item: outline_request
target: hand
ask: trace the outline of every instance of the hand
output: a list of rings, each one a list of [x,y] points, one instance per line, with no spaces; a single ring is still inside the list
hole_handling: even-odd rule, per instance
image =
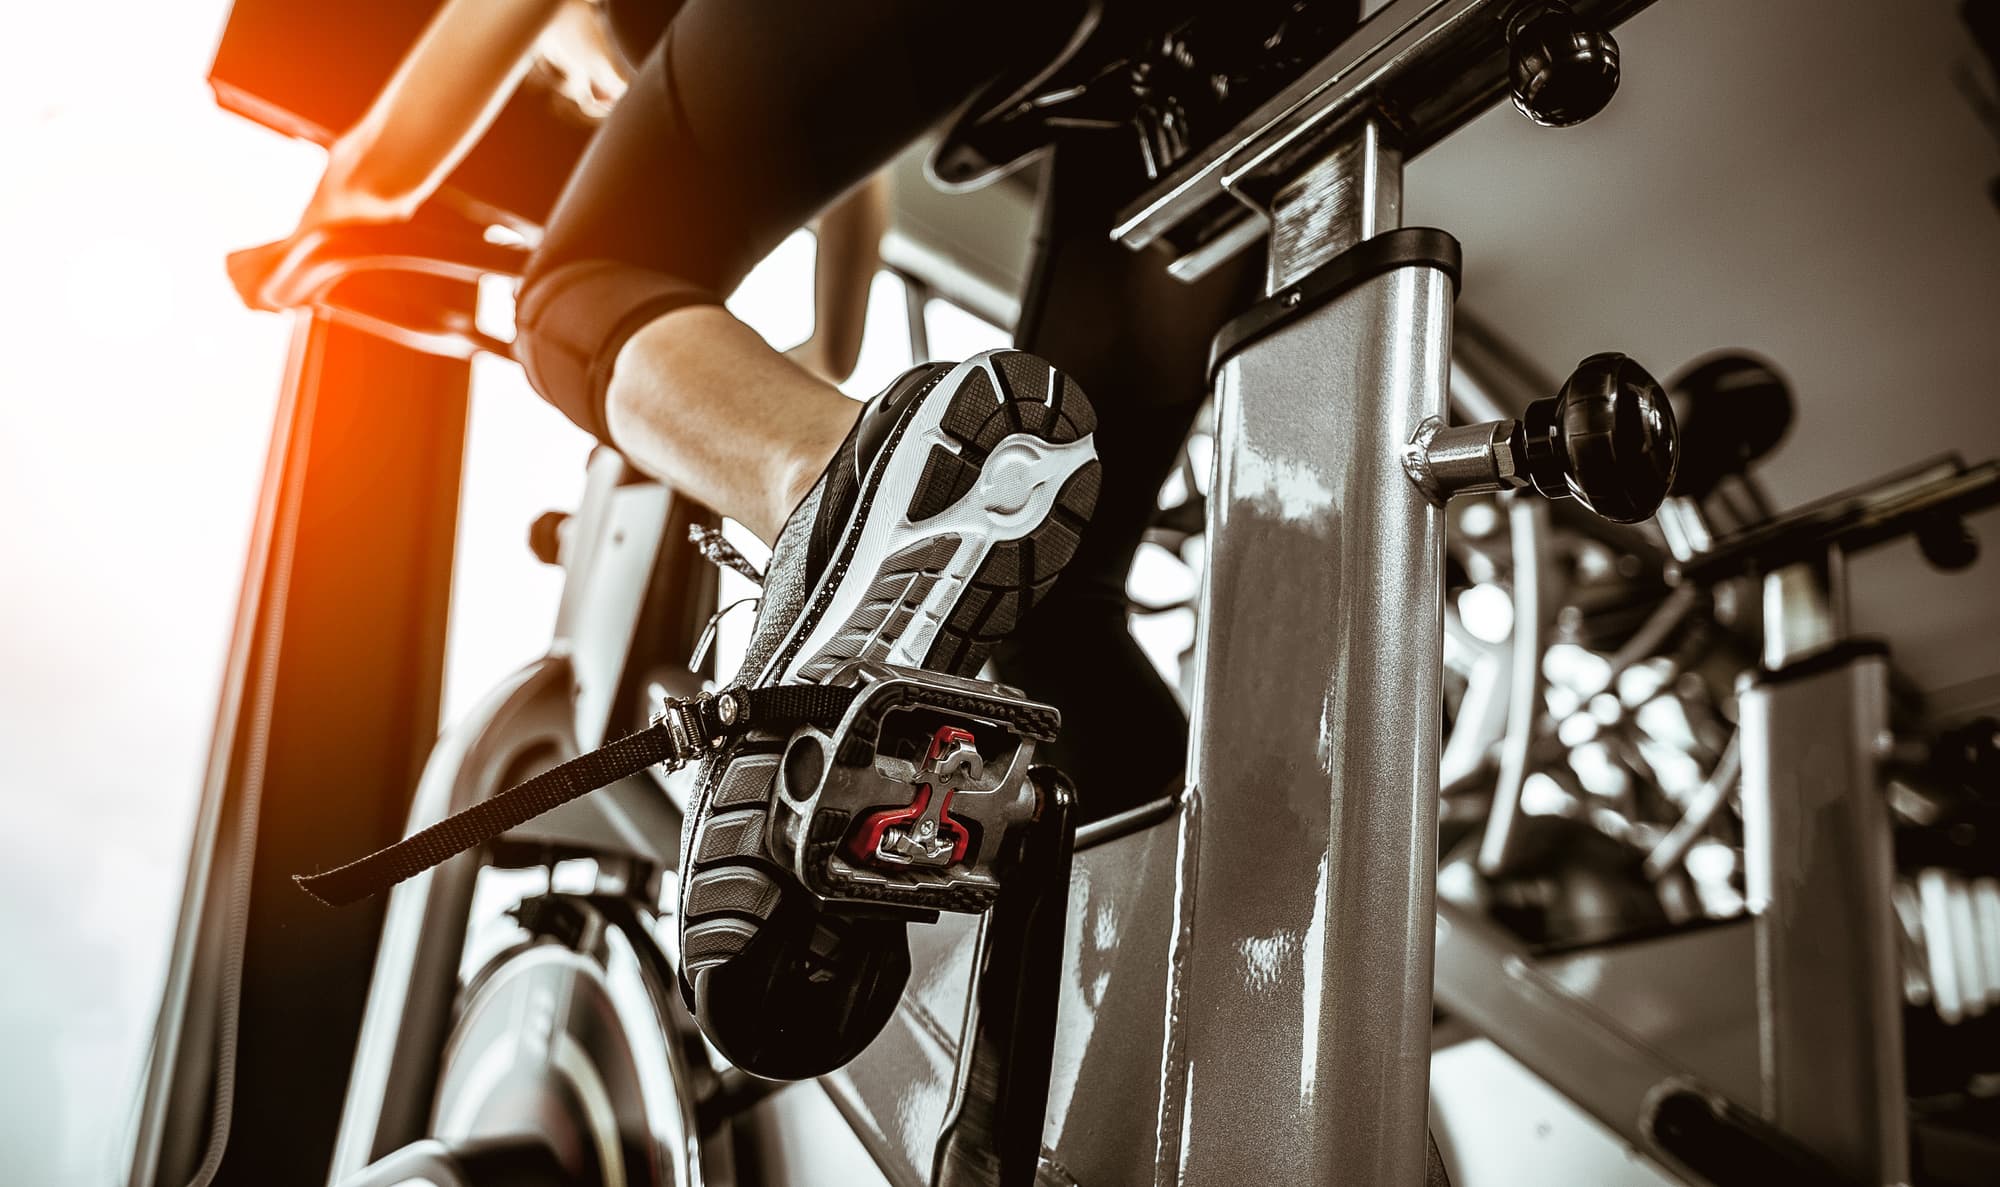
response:
[[[247,308],[278,312],[289,305],[279,291],[279,280],[309,247],[316,234],[302,227],[287,238],[230,253],[226,258],[226,268],[232,284]]]
[[[283,239],[232,253],[226,259],[226,269],[243,302],[252,309],[272,310],[288,308],[293,302],[280,291],[282,278],[328,229],[343,226],[382,225],[406,221],[412,212],[412,202],[384,197],[355,181],[362,137],[351,134],[336,141],[330,148],[326,170],[293,231]]]

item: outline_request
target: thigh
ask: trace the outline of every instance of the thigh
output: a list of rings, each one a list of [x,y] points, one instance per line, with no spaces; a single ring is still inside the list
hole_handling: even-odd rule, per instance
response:
[[[583,157],[559,201],[526,276],[518,305],[516,352],[536,389],[580,426],[607,441],[602,402],[612,363],[628,337],[653,319],[684,305],[719,302],[778,242],[883,164],[1012,61],[1054,53],[1075,21],[1077,0],[944,3],[924,0],[692,0],[679,10]]]
[[[894,156],[1011,62],[1056,50],[1076,18],[1076,0],[939,4],[932,0],[758,0],[692,0],[681,7],[586,153],[553,216],[540,254],[544,269],[582,258],[622,261],[726,294],[780,240]]]

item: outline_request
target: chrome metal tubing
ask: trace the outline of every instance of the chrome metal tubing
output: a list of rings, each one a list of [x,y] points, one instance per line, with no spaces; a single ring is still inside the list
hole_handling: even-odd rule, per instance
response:
[[[1839,583],[1843,559],[1839,550],[1830,550],[1824,566],[1799,561],[1766,572],[1762,579],[1764,635],[1762,657],[1766,670],[1777,670],[1836,644],[1843,631],[1839,600],[1829,583]]]
[[[1356,242],[1401,224],[1401,155],[1385,143],[1379,123],[1366,120],[1351,139],[1333,148],[1334,158],[1292,179],[1269,198],[1271,240],[1267,257],[1267,290],[1274,292],[1304,276]]]
[[[1243,218],[1262,223],[1270,210],[1267,179],[1297,175],[1299,165],[1323,154],[1329,141],[1346,137],[1345,128],[1377,111],[1394,111],[1394,144],[1410,159],[1488,107],[1507,91],[1509,66],[1503,26],[1515,0],[1391,0],[1325,58],[1118,214],[1113,236],[1134,250],[1151,244],[1186,226],[1204,226],[1206,244],[1225,240],[1242,247],[1256,238],[1238,229]],[[1647,7],[1652,0],[1572,0],[1577,15],[1608,29]],[[1176,274],[1190,279],[1227,258],[1228,253],[1210,251],[1201,270],[1183,269]],[[1203,243],[1179,243],[1183,257],[1198,254]]]
[[[1888,735],[1888,664],[1880,650],[1850,644],[1747,684],[1739,692],[1747,899],[1756,920],[1764,1113],[1779,1127],[1832,1162],[1852,1183],[1907,1183],[1910,1169],[1902,1038],[1902,990],[1898,926],[1892,903],[1894,873],[1888,810],[1879,786],[1879,745]]]
[[[1510,872],[1515,856],[1521,796],[1529,772],[1531,754],[1542,714],[1542,658],[1555,602],[1544,585],[1552,562],[1549,550],[1550,525],[1547,503],[1540,498],[1515,496],[1507,501],[1513,557],[1514,606],[1510,692],[1506,732],[1501,745],[1492,803],[1477,857],[1479,871],[1490,877]]]
[[[1440,419],[1427,418],[1406,450],[1406,471],[1427,499],[1440,506],[1456,495],[1508,491],[1529,485],[1518,422],[1498,421],[1462,426],[1445,426]]]
[[[1420,422],[1445,413],[1453,282],[1436,267],[1407,265],[1372,277],[1240,349],[1218,371],[1216,468],[1208,510],[1210,562],[1204,577],[1204,637],[1189,784],[1205,807],[1179,896],[1191,943],[1175,959],[1155,1182],[1419,1183],[1425,1171],[1440,716],[1442,516],[1405,477],[1401,454]],[[1351,154],[1332,154],[1327,167],[1352,168]]]

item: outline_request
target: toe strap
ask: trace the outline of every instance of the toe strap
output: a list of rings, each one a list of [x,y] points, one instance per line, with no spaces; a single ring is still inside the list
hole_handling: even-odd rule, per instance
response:
[[[837,724],[856,695],[856,688],[803,684],[750,688],[738,687],[685,700],[670,700],[645,728],[576,757],[373,853],[319,874],[294,876],[295,883],[310,896],[329,906],[346,905],[377,894],[559,806],[658,764],[674,770],[754,728],[783,734],[809,724],[828,730]]]

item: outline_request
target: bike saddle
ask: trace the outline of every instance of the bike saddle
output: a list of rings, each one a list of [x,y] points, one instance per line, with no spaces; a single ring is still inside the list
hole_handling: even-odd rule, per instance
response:
[[[948,190],[976,189],[1007,174],[1065,133],[1080,131],[1123,133],[1151,183],[1229,128],[1350,33],[1360,23],[1358,0],[1177,0],[1141,4],[1088,0],[1070,40],[1047,62],[1030,61],[999,76],[968,103],[933,153],[928,166],[934,183]]]
[[[1769,363],[1748,353],[1730,350],[1701,358],[1670,380],[1667,387],[1681,430],[1681,459],[1672,494],[1699,499],[1712,492],[1724,478],[1743,475],[1751,464],[1769,453],[1783,438],[1793,418],[1793,402],[1788,383]]]

